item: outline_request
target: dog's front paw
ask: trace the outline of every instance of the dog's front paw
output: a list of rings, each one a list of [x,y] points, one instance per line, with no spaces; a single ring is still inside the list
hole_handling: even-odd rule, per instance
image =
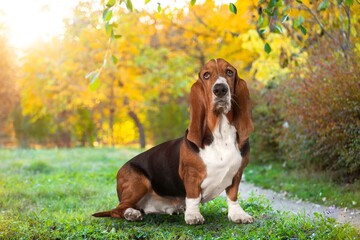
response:
[[[239,204],[238,205],[237,201],[233,201],[228,198],[227,197],[228,211],[228,219],[233,222],[236,223],[250,223],[254,222],[254,218],[243,210]]]
[[[197,197],[199,198],[186,198],[186,203],[185,218],[185,222],[190,225],[201,224],[203,224],[205,220],[204,219],[200,212],[199,207],[200,202],[201,200],[201,196]]]
[[[142,216],[141,212],[138,210],[131,208],[129,208],[125,210],[124,214],[124,218],[129,221],[139,221],[143,219]]]
[[[185,213],[185,222],[190,225],[202,224],[206,221],[205,220],[201,214],[200,212],[196,213]]]
[[[254,219],[253,217],[244,211],[239,211],[237,212],[229,212],[228,217],[229,220],[235,223],[253,223]]]

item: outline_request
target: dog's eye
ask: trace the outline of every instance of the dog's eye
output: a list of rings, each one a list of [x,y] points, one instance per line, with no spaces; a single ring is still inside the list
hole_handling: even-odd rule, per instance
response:
[[[233,75],[233,71],[232,71],[228,69],[226,71],[226,75],[230,77],[234,76]]]
[[[206,80],[208,80],[210,77],[211,76],[209,72],[205,72],[203,75],[203,78]]]

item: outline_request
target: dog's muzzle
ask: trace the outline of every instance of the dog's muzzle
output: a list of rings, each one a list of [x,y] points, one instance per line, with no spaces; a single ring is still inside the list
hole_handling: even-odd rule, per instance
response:
[[[214,95],[214,110],[218,113],[225,113],[225,114],[229,112],[231,108],[230,96],[229,92],[229,88],[227,84],[223,83],[216,83],[213,87],[212,91]]]

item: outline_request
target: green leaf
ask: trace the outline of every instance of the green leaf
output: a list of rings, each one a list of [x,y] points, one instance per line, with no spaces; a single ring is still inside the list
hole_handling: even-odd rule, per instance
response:
[[[126,0],[126,6],[128,10],[132,12],[133,10],[133,5],[131,0]]]
[[[307,32],[306,28],[302,25],[299,26],[299,27],[302,33],[305,35],[307,34]]]
[[[162,9],[161,6],[161,4],[160,3],[156,3],[158,4],[157,10],[159,14],[160,13]]]
[[[302,15],[299,15],[297,19],[294,20],[294,27],[297,28],[304,23],[305,20],[304,19]]]
[[[353,5],[354,1],[355,0],[345,0],[345,4],[348,6],[349,6]]]
[[[112,33],[114,32],[113,29],[112,25],[107,22],[105,25],[105,31],[107,35],[107,36],[111,36],[115,34]]]
[[[106,5],[108,8],[109,8],[115,5],[116,0],[109,0]]]
[[[322,11],[328,8],[329,7],[329,3],[328,0],[323,0],[319,5],[317,9],[317,11]]]
[[[281,22],[283,23],[287,21],[289,17],[288,15],[284,15]]]
[[[89,79],[90,83],[89,84],[89,89],[92,91],[94,91],[98,89],[100,85],[99,77],[100,73],[100,70],[96,70],[92,72],[91,72],[86,75],[86,78]]]
[[[112,55],[111,56],[111,60],[115,66],[118,62],[118,58],[116,56]]]
[[[104,22],[109,22],[111,19],[113,14],[111,9],[110,8],[106,8],[103,12],[103,18]]]
[[[262,35],[267,31],[266,28],[263,28],[259,30],[259,33]]]
[[[269,54],[271,51],[272,50],[269,44],[267,43],[265,43],[264,48],[265,52]]]
[[[115,39],[118,39],[122,37],[122,35],[116,34],[114,36]]]
[[[284,5],[284,1],[282,0],[277,0],[276,6],[279,7],[285,6]]]
[[[264,18],[263,14],[261,14],[258,20],[258,26],[262,26],[263,22],[264,22]]]
[[[89,89],[92,91],[96,91],[100,86],[100,82],[98,76],[95,80],[94,78],[94,82],[93,80],[91,84],[90,82]]]
[[[274,9],[275,11],[275,7],[270,7],[272,8],[266,8],[262,10],[269,16],[274,16],[274,11],[275,13]]]
[[[295,1],[301,4],[304,3],[300,0],[297,0]]]
[[[274,34],[275,33],[279,33],[282,34],[283,32],[282,27],[280,25],[276,24],[273,29]]]
[[[90,72],[87,74],[86,74],[85,78],[88,79],[95,74],[98,70]]]
[[[114,29],[118,27],[118,24],[114,22],[112,22],[111,25]]]
[[[196,2],[196,0],[191,0],[190,4],[191,2],[191,6],[194,6]]]
[[[229,9],[232,13],[237,14],[237,9],[235,5],[236,4],[230,3],[229,5]]]
[[[304,17],[301,15],[299,15],[298,20],[300,24],[304,23],[305,21]]]
[[[273,8],[276,4],[277,1],[275,0],[270,0],[269,5],[268,3],[268,8]]]
[[[287,15],[289,14],[287,14],[291,8],[288,4],[284,9],[283,8],[282,14]]]
[[[145,0],[145,4],[147,4],[152,0]]]

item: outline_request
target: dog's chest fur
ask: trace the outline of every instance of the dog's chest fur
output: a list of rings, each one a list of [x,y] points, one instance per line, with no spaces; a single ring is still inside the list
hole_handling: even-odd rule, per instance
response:
[[[238,171],[241,163],[242,158],[236,142],[236,128],[230,124],[226,116],[222,115],[217,125],[212,134],[213,134],[214,139],[211,144],[200,150],[200,156],[206,166],[206,176],[201,185],[202,193],[202,202],[209,201],[217,196],[229,186],[231,185],[233,178]]]

